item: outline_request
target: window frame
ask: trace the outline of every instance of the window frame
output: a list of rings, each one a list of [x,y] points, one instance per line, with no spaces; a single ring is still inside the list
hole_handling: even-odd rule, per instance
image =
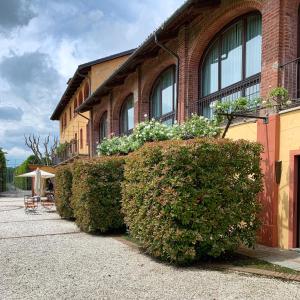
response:
[[[173,64],[167,67],[159,73],[159,74],[156,78],[153,85],[152,86],[150,95],[149,104],[150,119],[154,118],[155,119],[161,121],[159,122],[164,122],[172,119],[172,124],[174,124],[176,118],[177,112],[176,94],[177,92],[176,87],[177,83],[176,72],[176,66]],[[170,69],[172,69],[174,82],[173,83],[172,107],[172,111],[165,114],[161,114],[159,117],[154,117],[153,114],[153,98],[154,92],[158,85],[160,84],[162,76]],[[162,111],[162,91],[160,91],[159,106],[161,113]]]
[[[198,85],[199,89],[198,94],[199,104],[206,102],[212,103],[217,97],[222,98],[230,95],[237,92],[241,92],[241,97],[246,97],[246,89],[257,84],[260,84],[261,78],[261,71],[246,78],[247,38],[247,18],[251,16],[258,16],[263,17],[259,11],[252,11],[252,12],[242,15],[236,18],[229,23],[218,32],[210,42],[205,50],[200,62],[198,72],[199,76]],[[221,57],[222,53],[222,38],[223,34],[239,21],[242,21],[243,30],[242,35],[242,78],[241,80],[223,88],[222,87],[222,61]],[[210,51],[216,42],[218,45],[218,90],[209,94],[205,96],[203,94],[204,65],[207,57]],[[199,112],[199,106],[198,109]]]
[[[134,128],[125,130],[123,127],[124,122],[123,117],[123,112],[129,101],[130,100],[132,100],[133,102],[133,109],[135,109],[134,107],[134,94],[132,93],[130,93],[124,100],[121,107],[119,115],[119,127],[120,135],[130,135],[133,131],[133,129]],[[128,119],[127,121],[127,128],[128,126]]]
[[[100,118],[99,125],[99,143],[101,143],[102,142],[104,138],[108,136],[108,114],[106,110],[104,113],[103,112]],[[102,133],[101,127],[104,120],[105,118],[106,126],[106,136],[102,137],[101,136],[101,131]]]

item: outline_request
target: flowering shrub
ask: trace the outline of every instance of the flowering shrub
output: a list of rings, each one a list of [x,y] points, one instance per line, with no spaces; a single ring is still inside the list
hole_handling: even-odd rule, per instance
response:
[[[104,139],[97,147],[97,151],[99,155],[104,155],[106,156],[120,154],[127,154],[141,147],[146,142],[150,142],[170,140],[189,139],[199,137],[215,137],[219,135],[221,130],[218,126],[216,121],[207,119],[204,116],[192,115],[192,117],[186,122],[181,125],[177,124],[177,123],[172,126],[169,126],[153,119],[149,121],[143,122],[138,124],[131,135],[119,137],[113,137],[109,139]]]
[[[216,137],[220,134],[221,130],[216,120],[210,120],[202,116],[194,115],[192,115],[192,116],[188,121],[184,123],[179,128],[180,135],[179,133],[179,135],[181,139],[189,139],[193,138],[210,137]]]
[[[209,139],[202,140],[170,141],[147,144],[140,149],[130,154],[126,159],[124,178],[122,185],[122,211],[125,217],[125,222],[129,227],[130,233],[142,246],[150,254],[161,259],[181,264],[193,261],[200,257],[208,255],[217,257],[226,251],[235,250],[241,243],[251,247],[255,242],[256,234],[260,224],[258,215],[260,210],[260,206],[257,196],[262,187],[262,177],[260,167],[260,158],[261,146],[252,142]]]
[[[278,111],[279,110],[284,108],[287,107],[292,104],[292,102],[287,90],[285,88],[281,87],[275,87],[269,94],[269,98],[263,101],[263,105],[267,107],[276,107]]]

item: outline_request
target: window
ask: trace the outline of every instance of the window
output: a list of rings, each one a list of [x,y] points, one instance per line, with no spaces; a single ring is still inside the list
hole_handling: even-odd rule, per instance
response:
[[[75,133],[74,142],[74,153],[77,154],[78,146],[77,147],[78,143],[77,138],[77,133]]]
[[[207,117],[212,117],[212,110],[210,107],[212,103],[219,100],[224,101],[232,101],[239,97],[248,97],[250,100],[259,97],[260,93],[261,52],[262,36],[261,14],[257,13],[253,13],[242,17],[226,28],[215,38],[206,52],[202,64],[200,77],[201,81],[200,88],[201,93],[199,107],[200,113]]]
[[[134,127],[134,100],[133,95],[129,95],[125,100],[122,106],[120,118],[120,123],[121,121],[120,128],[121,134],[126,135],[131,133]]]
[[[73,119],[72,118],[72,108],[70,105],[69,110],[69,120]]]
[[[176,93],[175,72],[175,68],[176,67],[172,66],[167,69],[159,76],[154,85],[151,95],[150,104],[151,118],[154,118],[160,120],[164,123],[169,124],[173,124],[175,119],[176,103],[175,104]]]
[[[83,97],[85,101],[89,96],[89,85],[90,84],[86,83],[84,89],[84,97]]]
[[[83,129],[80,129],[80,149],[84,148],[83,147]]]
[[[65,111],[64,116],[64,126],[66,129],[67,125],[67,114]]]
[[[83,100],[83,95],[81,91],[80,92],[78,98],[78,106],[80,106],[82,104]]]
[[[107,138],[108,133],[107,132],[107,112],[105,112],[102,116],[100,120],[99,127],[99,142],[101,142],[106,136]]]

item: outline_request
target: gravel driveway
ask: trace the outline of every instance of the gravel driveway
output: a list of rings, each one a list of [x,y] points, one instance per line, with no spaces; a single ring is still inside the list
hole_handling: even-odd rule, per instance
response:
[[[0,197],[0,299],[147,299],[295,299],[300,299],[300,284],[239,274],[214,271],[202,270],[198,267],[184,268],[176,268],[157,262],[120,242],[113,238],[87,235],[79,232],[74,223],[60,220],[56,213],[50,213],[42,210],[37,214],[25,214],[22,206],[23,200],[19,198]]]

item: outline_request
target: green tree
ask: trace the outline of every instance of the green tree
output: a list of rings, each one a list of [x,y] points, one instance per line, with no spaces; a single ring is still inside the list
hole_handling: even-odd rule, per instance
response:
[[[6,169],[7,171],[6,163],[5,152],[0,147],[0,192],[2,192],[6,190]]]

